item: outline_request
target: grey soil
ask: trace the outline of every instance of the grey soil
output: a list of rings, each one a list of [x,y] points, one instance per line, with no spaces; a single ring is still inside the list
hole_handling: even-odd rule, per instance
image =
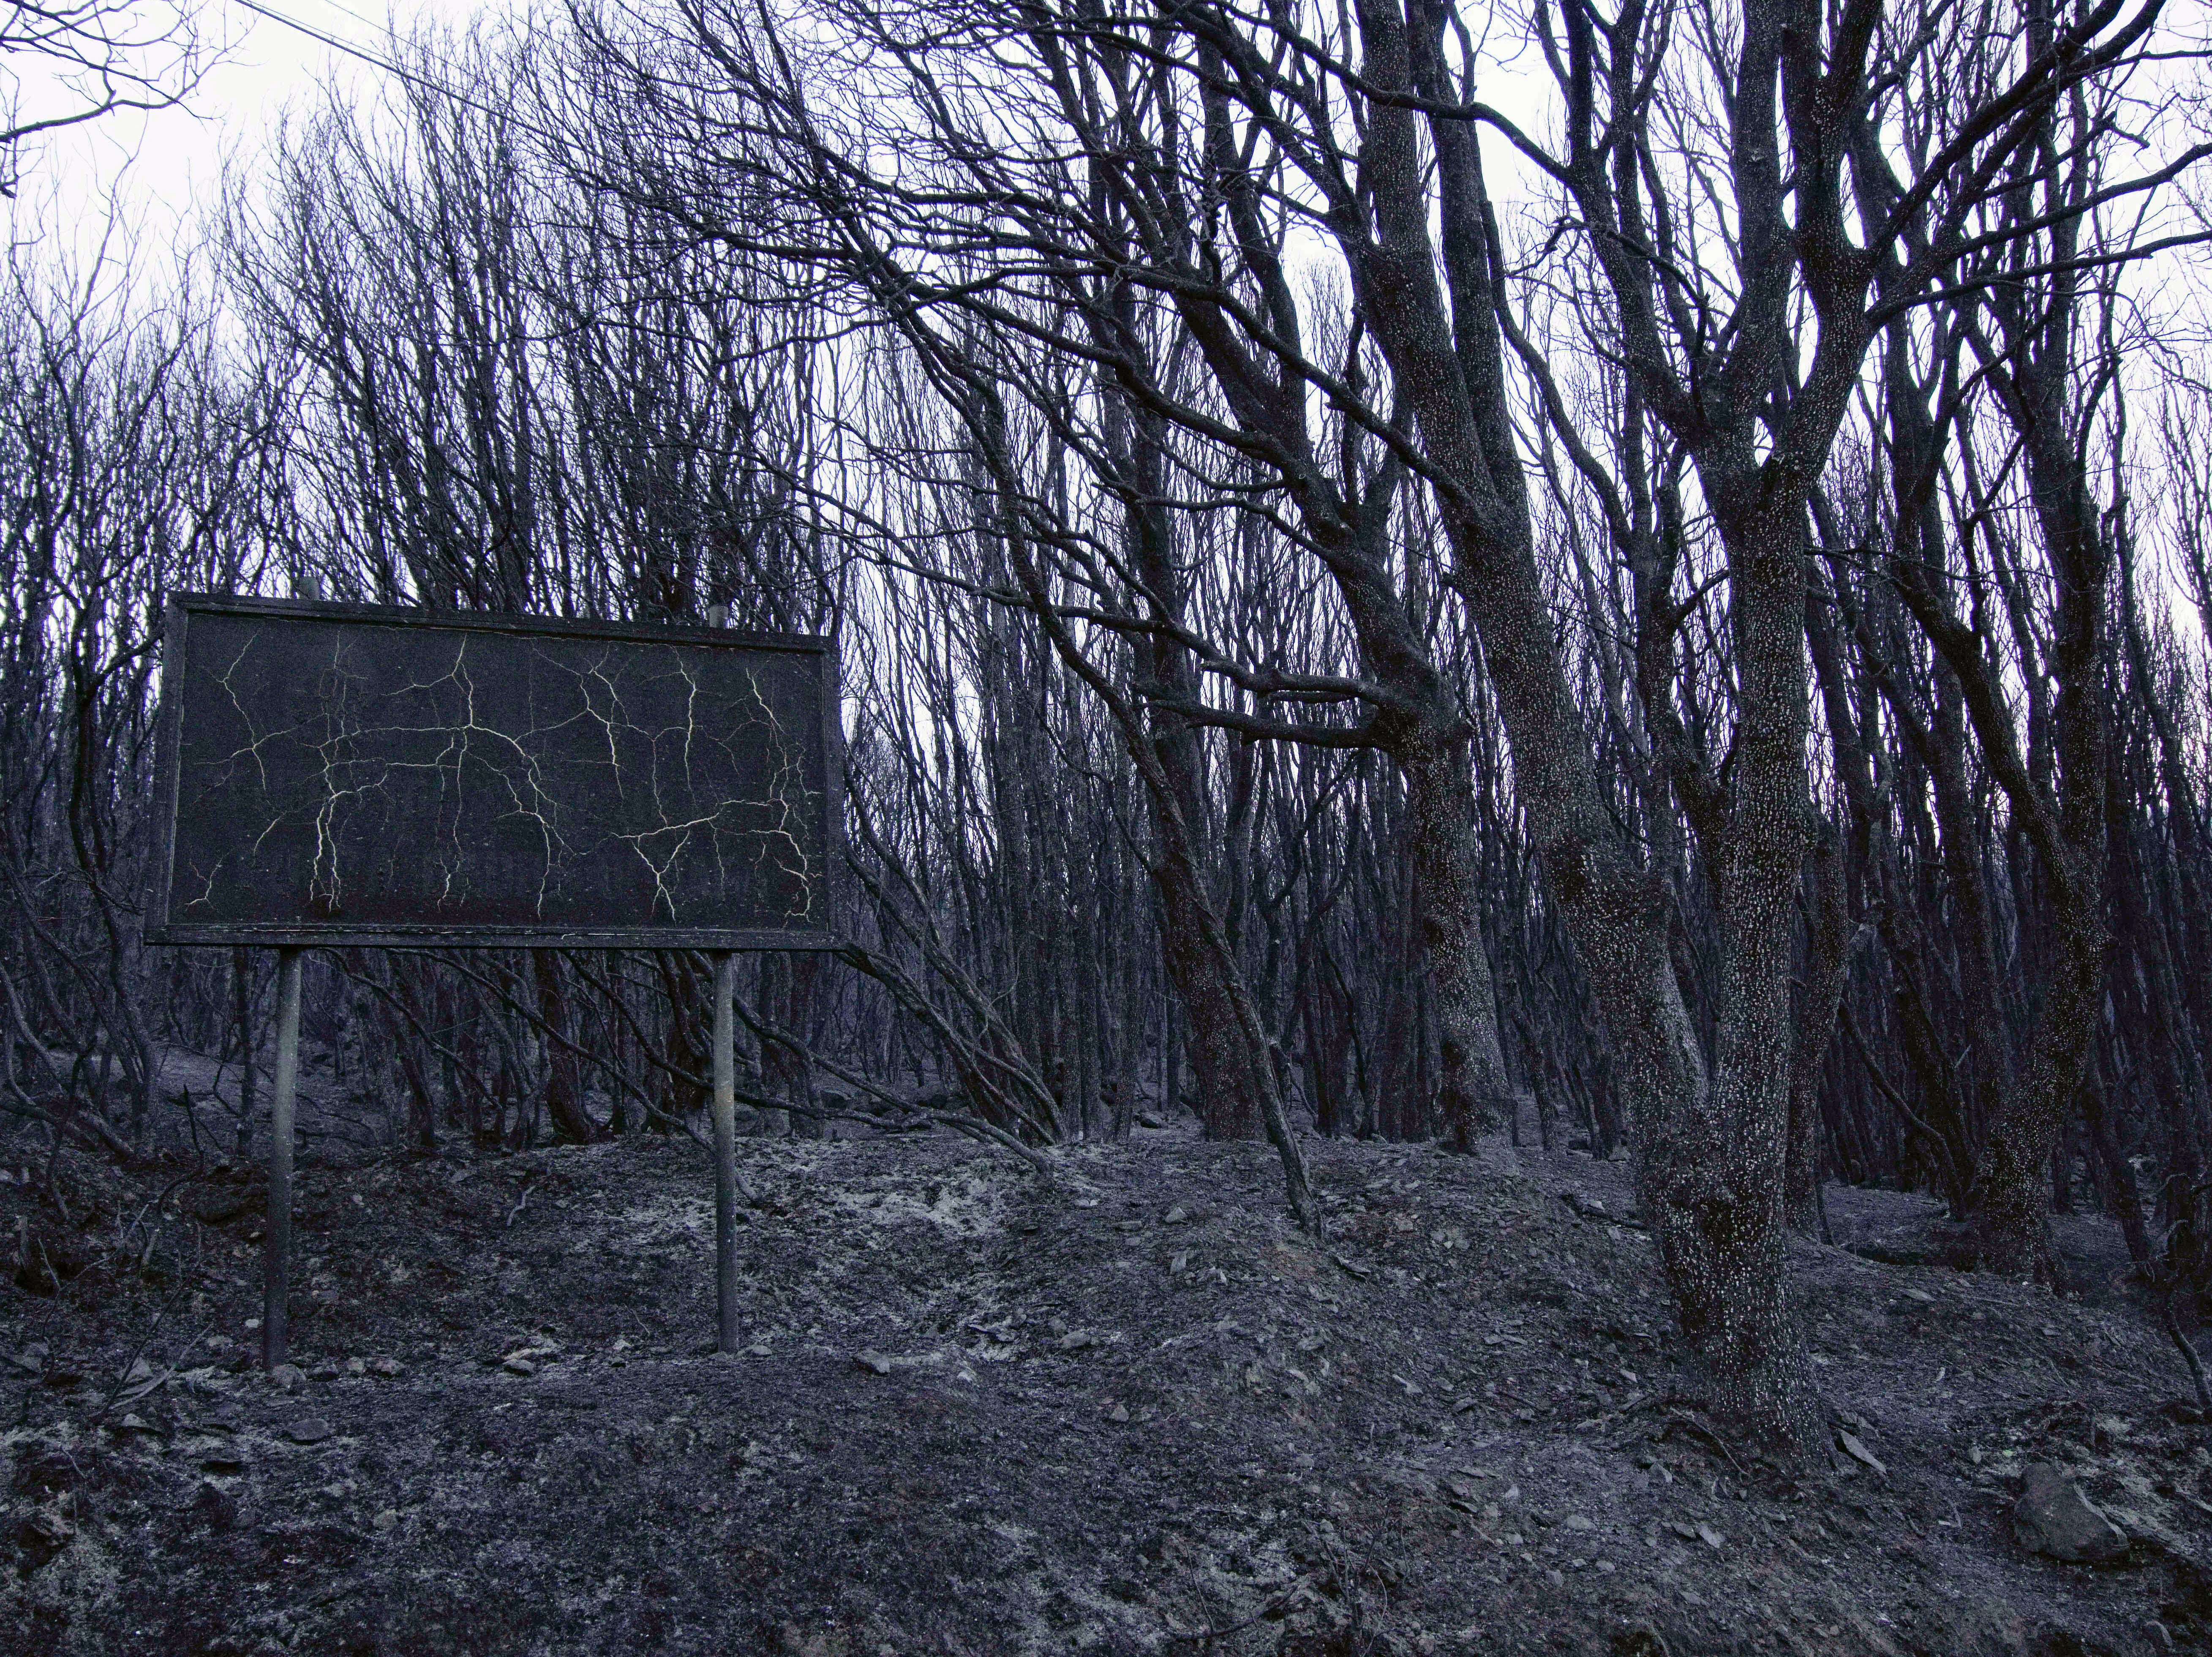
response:
[[[1666,1303],[1620,1168],[1571,1155],[1310,1143],[1331,1235],[1317,1249],[1289,1228],[1267,1148],[1209,1144],[1169,1130],[1124,1147],[1052,1151],[1056,1182],[950,1135],[744,1146],[746,1351],[711,1355],[710,1174],[696,1146],[664,1140],[473,1162],[375,1162],[302,1174],[292,1391],[245,1365],[259,1290],[254,1171],[111,1173],[66,1163],[62,1203],[0,1185],[15,1287],[0,1284],[0,1651],[24,1654],[799,1653],[811,1657],[1020,1653],[2040,1653],[2212,1652],[2212,1443],[2174,1350],[2129,1296],[2104,1227],[2069,1224],[2078,1292],[2061,1296],[1919,1264],[1936,1213],[1920,1199],[1831,1189],[1835,1235],[1888,1258],[1807,1243],[1793,1262],[1828,1401],[1859,1450],[1789,1475],[1741,1461],[1678,1392]],[[2067,1567],[2022,1551],[2007,1516],[2021,1464],[2058,1461],[2133,1539],[2114,1564]]]

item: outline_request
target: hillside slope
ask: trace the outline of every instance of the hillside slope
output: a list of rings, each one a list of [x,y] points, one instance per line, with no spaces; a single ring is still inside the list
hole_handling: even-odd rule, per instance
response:
[[[1287,1227],[1267,1150],[1144,1131],[1131,1147],[1054,1151],[1054,1181],[950,1136],[744,1146],[747,1351],[711,1355],[710,1176],[696,1147],[663,1140],[477,1162],[378,1162],[303,1174],[293,1389],[243,1367],[259,1291],[254,1174],[69,1176],[70,1230],[21,1183],[0,1187],[11,1240],[76,1255],[65,1283],[30,1265],[0,1291],[0,1478],[9,1502],[0,1554],[0,1648],[28,1654],[777,1652],[825,1657],[1000,1653],[2075,1653],[2212,1649],[2212,1443],[2172,1346],[2115,1293],[2086,1300],[1807,1244],[1794,1262],[1829,1400],[1881,1471],[1846,1455],[1793,1480],[1738,1462],[1675,1393],[1663,1292],[1617,1167],[1488,1145],[1474,1159],[1417,1148],[1316,1143],[1332,1235],[1316,1250]],[[2064,1566],[2024,1552],[2007,1513],[2025,1460],[2064,1463],[2134,1539],[2112,1565]],[[1925,1227],[1927,1205],[1879,1193],[1832,1193],[1839,1236]]]

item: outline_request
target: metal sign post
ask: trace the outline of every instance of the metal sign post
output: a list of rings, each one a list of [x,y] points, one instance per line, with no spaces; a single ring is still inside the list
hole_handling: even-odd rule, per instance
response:
[[[278,999],[276,1018],[276,1051],[271,1093],[268,1212],[265,1229],[263,1350],[264,1367],[271,1371],[287,1361],[287,1315],[292,1223],[292,1183],[295,1143],[294,1117],[297,1081],[303,950],[289,946],[278,950]]]
[[[736,1205],[733,982],[735,957],[729,950],[714,954],[713,1070],[712,1126],[715,1172],[717,1350],[725,1354],[736,1351],[738,1336],[738,1279],[736,1253]]]

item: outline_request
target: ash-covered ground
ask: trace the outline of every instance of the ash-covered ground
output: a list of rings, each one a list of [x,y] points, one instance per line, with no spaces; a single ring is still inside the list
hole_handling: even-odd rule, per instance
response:
[[[1793,1265],[1827,1398],[1857,1451],[1788,1476],[1743,1461],[1680,1395],[1665,1296],[1620,1166],[1490,1144],[1471,1159],[1424,1148],[1313,1142],[1330,1237],[1317,1248],[1289,1226],[1267,1148],[1209,1144],[1174,1129],[1048,1154],[1054,1178],[950,1134],[743,1145],[745,1351],[712,1355],[711,1172],[694,1144],[663,1138],[513,1156],[309,1168],[301,1175],[293,1355],[302,1374],[274,1381],[247,1363],[259,1298],[259,1171],[178,1163],[125,1174],[64,1157],[56,1202],[17,1164],[0,1195],[15,1284],[0,1287],[0,1650],[24,1654],[787,1653],[825,1657],[933,1654],[2023,1653],[2212,1652],[2212,1442],[2174,1348],[2119,1281],[2125,1263],[2101,1224],[2070,1222],[2071,1295],[1907,1263],[1937,1214],[1921,1199],[1831,1189],[1837,1247],[1801,1245]],[[2112,1563],[2063,1565],[2021,1547],[2008,1513],[2027,1462],[2057,1462],[2130,1538]]]

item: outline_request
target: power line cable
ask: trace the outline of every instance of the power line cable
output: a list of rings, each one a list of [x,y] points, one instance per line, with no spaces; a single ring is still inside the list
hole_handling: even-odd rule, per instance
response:
[[[237,3],[249,11],[295,31],[404,82],[448,99],[459,105],[501,121],[508,122],[548,143],[558,143],[550,133],[517,116],[512,108],[499,109],[416,71],[253,0],[237,0]],[[333,8],[367,24],[367,20],[341,6]]]

